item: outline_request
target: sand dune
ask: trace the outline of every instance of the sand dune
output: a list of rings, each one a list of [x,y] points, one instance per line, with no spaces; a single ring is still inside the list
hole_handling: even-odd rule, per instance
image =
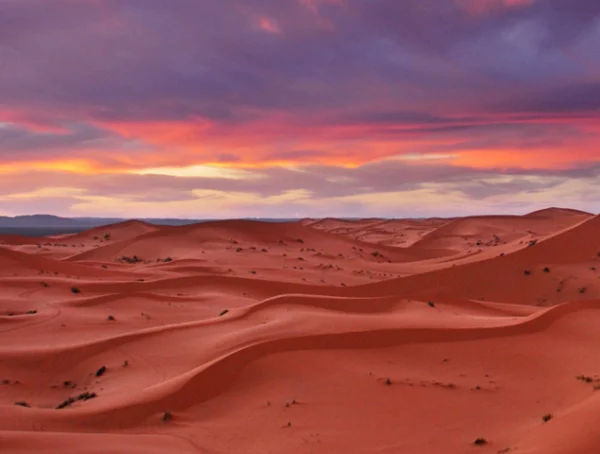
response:
[[[220,221],[177,227],[155,226],[134,220],[64,237],[23,243],[14,238],[0,246],[0,452],[163,453],[469,453],[565,454],[598,452],[600,440],[593,425],[600,412],[600,352],[595,347],[600,340],[600,216],[553,207],[523,216],[485,216],[457,219],[403,220],[304,220],[297,223],[265,223],[250,221]]]

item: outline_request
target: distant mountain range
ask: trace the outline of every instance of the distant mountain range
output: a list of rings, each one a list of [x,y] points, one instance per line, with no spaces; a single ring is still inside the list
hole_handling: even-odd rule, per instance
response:
[[[78,229],[82,230],[122,222],[131,219],[127,218],[104,218],[84,217],[68,218],[42,214],[36,214],[30,215],[12,217],[0,216],[0,228],[23,228],[34,229],[41,228],[64,229]],[[184,225],[214,220],[218,219],[180,219],[158,218],[132,218],[135,219],[157,225]],[[279,222],[292,221],[296,219],[272,219],[260,218],[261,221],[274,222]]]

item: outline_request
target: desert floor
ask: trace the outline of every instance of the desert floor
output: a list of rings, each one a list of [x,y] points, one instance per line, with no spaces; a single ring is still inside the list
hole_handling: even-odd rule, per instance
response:
[[[0,237],[0,453],[284,453],[461,454],[466,453],[571,454],[600,452],[600,347],[600,216],[555,207],[523,216],[488,216],[452,219],[347,221],[328,219],[286,223],[219,221],[180,227],[162,227],[131,221],[76,234],[50,238]]]

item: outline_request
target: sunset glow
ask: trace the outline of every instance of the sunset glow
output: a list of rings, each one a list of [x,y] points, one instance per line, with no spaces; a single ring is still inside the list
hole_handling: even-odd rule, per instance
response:
[[[575,208],[598,212],[600,188],[600,72],[600,4],[596,1],[472,0],[422,1],[294,0],[241,3],[235,1],[174,3],[151,0],[137,6],[119,1],[10,1],[0,2],[0,58],[0,214],[11,215],[39,212],[78,216],[142,214],[151,203],[153,213],[163,216],[203,217],[356,215],[391,216],[435,214],[442,207],[447,213],[528,212],[558,197],[567,197]],[[48,12],[43,22],[31,19],[42,6]]]

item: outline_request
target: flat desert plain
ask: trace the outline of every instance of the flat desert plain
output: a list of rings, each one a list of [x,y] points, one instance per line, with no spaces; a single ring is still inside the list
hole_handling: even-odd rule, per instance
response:
[[[277,453],[462,454],[466,453],[587,454],[600,452],[600,264],[600,217],[573,210],[552,208],[521,216],[486,216],[450,219],[362,220],[311,219],[287,223],[220,221],[177,227],[156,226],[132,220],[72,235],[43,238],[0,236],[0,451],[8,453]]]

